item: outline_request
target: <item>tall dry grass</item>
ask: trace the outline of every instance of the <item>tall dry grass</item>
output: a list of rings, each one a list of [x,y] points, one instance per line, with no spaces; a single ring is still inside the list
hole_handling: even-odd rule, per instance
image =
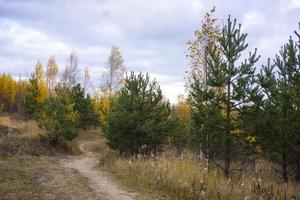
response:
[[[38,156],[41,155],[53,155],[58,152],[62,153],[75,154],[79,154],[80,152],[79,148],[76,141],[59,140],[58,146],[54,148],[50,146],[45,133],[38,126],[34,120],[25,120],[20,117],[21,116],[9,114],[1,114],[0,116],[1,120],[0,125],[0,156],[9,156],[32,155]]]
[[[300,184],[291,182],[285,185],[273,170],[273,168],[269,162],[262,160],[257,160],[255,168],[251,171],[245,171],[241,173],[235,173],[232,177],[228,179],[223,176],[222,172],[215,167],[207,168],[204,163],[200,161],[193,156],[188,156],[176,157],[175,154],[162,154],[154,158],[144,158],[140,156],[133,158],[118,157],[117,154],[106,146],[103,140],[98,146],[93,148],[100,152],[100,167],[110,172],[127,184],[133,186],[138,186],[149,189],[153,191],[165,194],[171,199],[185,200],[208,199],[300,199]]]

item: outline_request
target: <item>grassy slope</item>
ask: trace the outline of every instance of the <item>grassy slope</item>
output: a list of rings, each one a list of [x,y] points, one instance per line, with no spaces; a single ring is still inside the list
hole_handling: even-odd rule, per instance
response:
[[[56,199],[96,199],[94,194],[88,185],[87,180],[74,170],[62,168],[58,163],[58,159],[63,156],[63,155],[56,152],[44,143],[40,141],[39,136],[42,133],[33,121],[23,121],[14,117],[6,115],[7,116],[2,117],[2,125],[3,125],[9,128],[9,132],[0,131],[0,199],[7,200],[33,200],[41,199],[45,200]],[[64,144],[63,148],[73,148],[74,144]]]

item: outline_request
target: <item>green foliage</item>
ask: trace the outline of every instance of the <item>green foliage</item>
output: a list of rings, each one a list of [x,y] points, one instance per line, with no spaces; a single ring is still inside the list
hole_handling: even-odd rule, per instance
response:
[[[242,161],[245,154],[245,137],[249,134],[240,128],[240,114],[246,106],[252,103],[252,98],[257,92],[257,88],[253,88],[255,68],[253,66],[260,59],[256,55],[256,49],[254,54],[249,53],[249,57],[239,64],[239,59],[244,51],[248,46],[245,42],[247,34],[241,33],[241,25],[236,26],[236,19],[232,22],[229,16],[226,26],[223,27],[221,36],[216,44],[208,46],[207,65],[209,70],[205,82],[201,79],[196,79],[191,86],[191,96],[193,127],[192,131],[197,144],[205,154],[208,159],[220,159],[224,161],[219,167],[223,170],[226,176],[228,176],[232,166],[232,162],[238,158]]]
[[[108,144],[111,148],[119,150],[120,152],[128,155],[140,152],[143,145],[145,154],[149,154],[152,152],[156,153],[156,152],[165,141],[172,126],[172,122],[169,117],[170,113],[170,104],[164,101],[161,91],[156,81],[150,81],[148,74],[144,75],[140,73],[137,75],[132,72],[126,78],[124,87],[115,101],[111,103],[111,111],[107,117],[107,121],[104,127],[105,135],[108,140]]]
[[[39,127],[46,131],[49,140],[52,145],[57,145],[58,141],[64,143],[63,139],[64,140],[71,140],[77,137],[78,128],[82,128],[86,129],[90,126],[98,125],[98,117],[93,107],[92,102],[89,96],[85,97],[84,91],[79,84],[70,89],[59,85],[57,86],[55,91],[55,95],[50,96],[41,106],[41,108],[36,117]]]
[[[38,82],[37,78],[33,75],[32,75],[29,81],[29,84],[27,88],[27,92],[25,96],[24,109],[25,115],[29,117],[34,117],[34,116],[38,109],[40,105],[39,106],[38,99],[39,95],[40,95]]]
[[[51,145],[57,145],[59,139],[63,139],[70,140],[74,139],[77,135],[77,128],[78,114],[74,108],[74,103],[66,96],[62,92],[58,92],[56,97],[50,96],[43,104],[41,109],[37,115],[36,120],[38,124],[41,129],[45,130],[46,133]]]
[[[83,128],[85,129],[89,126],[94,126],[99,124],[99,120],[97,115],[93,107],[92,102],[92,101],[89,95],[86,98],[85,95],[83,88],[81,88],[80,84],[77,84],[77,85],[73,87],[70,94],[70,98],[71,100],[74,104],[74,110],[78,112],[79,116],[78,120],[78,124],[77,124],[79,128]]]
[[[176,106],[173,107],[171,115],[173,119],[176,124],[175,128],[171,131],[170,138],[169,137],[171,144],[175,146],[177,150],[177,154],[181,153],[183,149],[187,147],[189,138],[190,136],[190,114],[191,116],[190,108],[187,102],[183,99],[179,99],[179,101]]]
[[[259,144],[262,146],[265,153],[268,158],[277,163],[281,168],[277,170],[282,174],[283,179],[287,182],[288,178],[291,174],[291,166],[295,164],[295,160],[297,161],[300,154],[299,137],[300,134],[299,129],[299,87],[300,67],[299,63],[300,59],[299,48],[292,38],[290,38],[288,43],[284,45],[272,63],[269,61],[267,66],[263,66],[258,77],[258,82],[261,87],[262,95],[264,98],[261,103],[262,105],[262,109],[259,115],[256,128],[258,129],[257,134]],[[298,171],[300,177],[300,171]]]

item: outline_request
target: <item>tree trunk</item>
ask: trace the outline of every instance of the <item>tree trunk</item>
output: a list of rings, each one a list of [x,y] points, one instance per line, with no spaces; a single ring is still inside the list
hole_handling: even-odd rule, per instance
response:
[[[298,152],[296,160],[296,176],[295,177],[296,181],[300,181],[300,155]]]
[[[229,142],[226,142],[226,146],[225,149],[226,147],[224,158],[225,158],[224,161],[224,174],[226,178],[229,178],[230,168],[230,163],[231,161],[230,156],[231,158],[230,152],[230,148],[229,144],[230,146]]]
[[[287,156],[285,151],[282,156],[282,177],[285,183],[289,182],[288,181],[288,169]]]
[[[227,83],[227,87],[226,112],[226,122],[225,143],[224,168],[224,173],[227,179],[228,177],[229,179],[230,165],[230,144],[230,132],[231,126],[230,128],[231,118],[231,90],[231,79],[229,78]],[[230,67],[230,69],[232,65],[231,63]]]

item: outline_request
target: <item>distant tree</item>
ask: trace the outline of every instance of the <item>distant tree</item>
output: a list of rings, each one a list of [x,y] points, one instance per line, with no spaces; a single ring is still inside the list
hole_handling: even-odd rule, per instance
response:
[[[174,128],[171,132],[170,137],[171,143],[175,146],[177,150],[177,154],[180,154],[185,147],[187,146],[189,138],[190,130],[190,123],[191,119],[190,118],[191,116],[190,107],[188,103],[184,98],[179,96],[177,106],[176,104],[172,110],[172,118],[173,116],[175,123],[176,121],[176,128]]]
[[[35,67],[35,71],[34,74],[36,78],[38,83],[39,91],[38,102],[41,103],[48,97],[48,89],[44,74],[43,68],[41,63],[38,61]]]
[[[84,76],[83,85],[84,83],[83,88],[86,93],[90,90],[89,89],[91,83],[91,79],[89,69],[87,66],[84,70]]]
[[[258,135],[257,135],[259,144],[262,146],[267,157],[277,164],[281,168],[276,168],[281,174],[285,182],[287,182],[289,177],[292,173],[292,166],[296,164],[296,179],[300,178],[300,150],[299,111],[299,85],[300,81],[299,48],[291,37],[288,43],[284,45],[274,60],[272,64],[269,59],[268,65],[262,67],[261,71],[258,77],[258,82],[262,89],[262,94],[264,98],[262,110],[258,123]]]
[[[47,80],[47,84],[49,91],[49,93],[53,93],[56,85],[57,76],[58,72],[58,69],[56,61],[54,56],[53,56],[51,57],[50,57],[48,61],[46,74]]]
[[[107,115],[109,114],[110,110],[110,102],[113,100],[107,96],[95,96],[94,99],[94,104],[93,102],[94,109],[96,112],[98,116],[100,124],[103,125],[105,124],[107,119]]]
[[[74,104],[68,96],[64,94],[64,90],[57,86],[56,91],[57,96],[51,96],[43,103],[41,108],[39,112],[37,113],[36,118],[38,125],[41,129],[45,131],[50,144],[54,146],[58,144],[59,139],[63,139],[70,140],[74,139],[78,133],[77,126],[78,118],[78,114],[74,108]]]
[[[39,108],[40,104],[39,106],[38,98],[40,95],[38,81],[34,74],[33,74],[29,80],[29,83],[27,87],[27,91],[25,97],[24,107],[24,111],[25,115],[31,118],[34,117],[34,116]]]
[[[19,78],[18,82],[18,86],[16,100],[15,105],[16,103],[16,111],[17,113],[23,115],[24,113],[23,114],[24,109],[23,111],[23,106],[25,102],[26,89],[28,84],[27,80],[21,80],[21,78]]]
[[[35,66],[35,72],[34,73],[36,78],[38,79],[42,79],[44,76],[43,68],[41,62],[40,64],[39,60]]]
[[[228,178],[230,172],[240,168],[240,166],[233,166],[234,161],[244,161],[243,156],[245,153],[245,138],[248,133],[241,129],[239,119],[241,111],[248,105],[252,103],[252,96],[257,93],[256,88],[253,88],[255,68],[253,66],[260,59],[256,55],[256,49],[254,54],[249,53],[249,58],[238,64],[242,53],[248,46],[245,42],[247,34],[241,33],[241,25],[236,26],[236,19],[232,22],[230,16],[226,25],[223,27],[221,36],[216,44],[208,46],[207,66],[210,69],[207,75],[207,87],[202,87],[201,79],[195,78],[191,86],[192,108],[193,129],[193,134],[196,135],[201,149],[210,159],[214,159],[216,165],[220,167]],[[222,160],[224,161],[221,163],[217,161]]]
[[[81,88],[80,84],[77,84],[77,85],[73,87],[70,94],[70,98],[74,105],[74,109],[78,114],[78,121],[77,125],[79,128],[83,128],[85,129],[90,126],[94,126],[99,124],[99,121],[98,116],[95,111],[93,106],[92,101],[89,95],[85,96],[85,94],[83,88]]]
[[[108,138],[108,144],[111,148],[116,149],[127,155],[137,154],[143,145],[144,145],[146,154],[154,153],[164,144],[169,133],[172,122],[170,119],[170,105],[164,101],[161,91],[156,81],[151,81],[148,74],[145,75],[141,74],[135,75],[133,72],[125,79],[124,86],[120,92],[120,94],[111,106],[111,111],[107,117],[107,121],[104,127],[105,136]]]
[[[110,53],[107,63],[105,71],[102,76],[102,84],[100,87],[103,93],[109,96],[113,95],[120,90],[122,85],[124,81],[124,76],[126,69],[124,65],[124,61],[120,51],[118,47],[117,46],[113,46]]]
[[[18,89],[17,81],[13,79],[14,78],[10,75],[6,74],[1,74],[0,77],[0,104],[3,104],[4,106],[4,110],[2,111],[8,112],[12,112],[14,111],[14,107],[17,95],[17,87]]]
[[[68,63],[62,75],[62,83],[64,87],[70,89],[78,84],[79,80],[78,61],[78,57],[75,51],[70,54],[69,60],[68,58]]]

